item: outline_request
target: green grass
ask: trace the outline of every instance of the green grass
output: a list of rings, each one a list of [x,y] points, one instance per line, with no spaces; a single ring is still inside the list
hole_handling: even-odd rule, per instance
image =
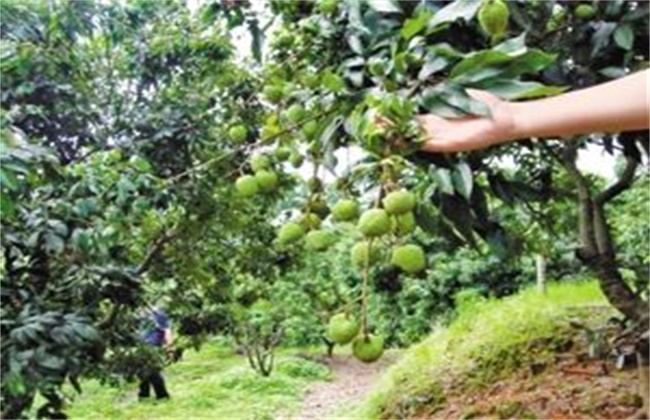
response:
[[[368,398],[356,407],[345,407],[346,417],[365,418],[407,418],[424,409],[433,411],[445,402],[445,389],[451,386],[462,389],[486,386],[531,363],[551,361],[554,353],[567,345],[576,334],[569,325],[569,320],[579,320],[583,322],[599,323],[612,313],[596,283],[592,282],[550,284],[547,295],[543,296],[533,288],[525,290],[514,296],[498,300],[466,297],[460,303],[458,317],[446,328],[437,328],[425,341],[410,348],[398,363],[387,372]]]
[[[167,385],[172,398],[168,401],[158,402],[154,399],[141,402],[137,400],[137,384],[132,384],[120,389],[103,386],[93,380],[83,384],[83,394],[77,397],[67,411],[71,419],[160,419],[164,418],[187,419],[211,418],[216,419],[258,419],[273,418],[280,413],[291,413],[296,409],[308,384],[315,380],[328,380],[331,376],[329,369],[323,365],[290,356],[291,350],[282,350],[278,356],[276,368],[270,377],[264,379],[251,370],[244,356],[234,354],[231,348],[217,342],[207,343],[199,352],[187,351],[182,361],[167,368],[164,373]]]

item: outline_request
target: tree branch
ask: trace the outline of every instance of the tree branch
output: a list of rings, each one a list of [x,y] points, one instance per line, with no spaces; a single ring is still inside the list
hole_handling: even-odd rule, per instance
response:
[[[626,156],[626,166],[621,176],[618,180],[595,197],[594,202],[598,205],[602,205],[610,201],[630,187],[634,181],[634,177],[638,164],[637,160],[629,156]]]
[[[141,263],[136,270],[135,274],[139,276],[145,272],[150,266],[153,262],[155,258],[162,250],[165,245],[175,237],[176,233],[171,233],[168,231],[155,240],[144,259]]]
[[[566,170],[569,176],[577,188],[579,201],[579,229],[580,239],[582,246],[583,258],[592,258],[597,255],[598,249],[594,230],[593,211],[593,203],[590,192],[589,183],[585,177],[581,174],[576,165],[577,151],[578,143],[572,143],[564,147],[562,156],[555,155]]]

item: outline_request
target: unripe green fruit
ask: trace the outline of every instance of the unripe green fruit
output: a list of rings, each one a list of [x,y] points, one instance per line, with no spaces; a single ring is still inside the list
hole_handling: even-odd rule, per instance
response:
[[[294,168],[298,168],[303,165],[304,158],[300,153],[296,152],[292,152],[291,156],[290,156],[289,160],[291,164]]]
[[[326,201],[319,196],[313,201],[310,206],[310,211],[318,215],[322,219],[326,218],[329,215],[330,211],[329,207]]]
[[[351,251],[351,259],[354,265],[359,268],[364,268],[366,264],[371,265],[379,261],[381,257],[381,253],[379,248],[375,246],[368,247],[368,241],[357,242],[352,248]]]
[[[304,109],[301,105],[297,104],[292,104],[287,110],[285,115],[287,119],[291,122],[295,124],[300,122],[306,117],[306,113]]]
[[[290,157],[291,153],[291,149],[287,147],[282,146],[277,148],[274,153],[277,159],[281,161],[285,161],[286,160]]]
[[[259,186],[255,177],[251,175],[245,175],[238,178],[235,183],[236,188],[239,195],[243,197],[250,197],[256,194],[259,190]]]
[[[485,0],[478,13],[478,18],[480,26],[486,33],[492,37],[496,37],[504,34],[508,26],[509,12],[507,4],[501,0]]]
[[[269,101],[273,103],[277,103],[281,101],[284,95],[284,90],[282,86],[274,85],[268,85],[263,90],[263,94]]]
[[[421,247],[412,244],[396,247],[393,251],[391,259],[391,263],[408,273],[415,273],[422,270],[426,265],[426,261],[424,253]]]
[[[322,191],[323,187],[322,181],[318,178],[314,177],[314,178],[309,179],[308,184],[309,190],[313,193],[317,193],[321,191]]]
[[[412,211],[414,208],[416,203],[415,196],[411,193],[405,190],[390,192],[382,201],[384,208],[386,212],[392,215],[398,215],[406,213]]]
[[[353,355],[359,360],[365,363],[371,363],[379,359],[383,353],[383,338],[372,334],[366,336],[364,335],[359,336],[354,340],[352,345]]]
[[[299,240],[304,236],[305,232],[303,228],[300,224],[293,222],[288,222],[279,229],[277,237],[279,243],[284,244],[289,244],[295,242]]]
[[[262,143],[265,144],[272,144],[275,140],[280,132],[280,128],[274,125],[266,125],[263,126],[260,134]]]
[[[376,208],[368,210],[361,215],[357,227],[366,237],[375,237],[383,235],[389,232],[391,226],[389,217],[385,210]]]
[[[262,170],[255,174],[255,178],[258,184],[261,191],[265,192],[269,192],[273,191],[277,188],[278,182],[278,177],[276,173],[272,171]]]
[[[416,226],[416,220],[414,214],[411,212],[409,212],[401,215],[395,216],[394,221],[394,228],[395,232],[399,235],[405,235],[410,233],[414,231]]]
[[[332,212],[334,220],[339,221],[348,221],[353,220],[357,218],[359,214],[359,208],[358,204],[355,200],[349,199],[342,199],[337,202],[333,208]]]
[[[304,76],[304,84],[308,87],[314,89],[318,87],[320,83],[320,78],[317,74],[313,73],[309,73]]]
[[[337,0],[320,0],[318,3],[318,7],[322,14],[328,15],[334,13],[337,9],[339,1]]]
[[[320,226],[322,222],[321,218],[316,214],[314,213],[306,213],[302,218],[300,222],[306,229],[318,229]]]
[[[248,131],[244,125],[237,125],[230,128],[228,133],[230,138],[232,138],[235,142],[240,143],[245,141],[247,137]]]
[[[325,250],[335,242],[336,238],[333,233],[329,231],[319,230],[311,230],[307,235],[305,239],[308,248],[317,251]]]
[[[360,327],[357,321],[351,316],[344,313],[339,313],[330,318],[327,329],[327,335],[330,340],[340,345],[345,345],[354,339],[358,334]]]
[[[575,12],[574,12],[577,17],[584,20],[588,20],[592,19],[595,15],[595,10],[593,6],[586,4],[581,4],[576,7]]]
[[[249,164],[250,162],[251,169],[255,172],[259,172],[259,171],[268,169],[270,166],[270,162],[267,156],[265,155],[256,155],[251,158]]]
[[[318,124],[317,122],[312,120],[304,124],[302,128],[303,132],[308,139],[312,139],[317,133],[318,129]]]

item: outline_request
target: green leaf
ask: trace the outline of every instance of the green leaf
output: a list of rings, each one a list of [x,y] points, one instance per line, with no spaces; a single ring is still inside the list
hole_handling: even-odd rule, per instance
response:
[[[402,28],[400,32],[402,37],[406,40],[410,40],[414,36],[419,33],[425,28],[430,17],[427,13],[422,12],[417,17],[407,19],[404,23]]]
[[[329,71],[324,74],[322,81],[322,85],[327,89],[333,92],[339,92],[345,89],[345,83],[343,79],[339,76]]]
[[[11,191],[15,190],[17,187],[17,181],[15,177],[12,173],[8,171],[3,168],[0,168],[0,186],[7,189]]]
[[[442,192],[446,194],[453,195],[454,193],[454,188],[450,170],[446,168],[439,168],[432,171],[431,174],[434,180]]]
[[[619,78],[624,76],[627,74],[624,68],[611,66],[602,69],[598,71],[598,73],[606,77],[613,79]]]
[[[434,208],[431,204],[427,203],[419,203],[415,210],[415,214],[417,225],[425,231],[431,234],[437,233],[437,229],[436,212]]]
[[[631,50],[634,42],[634,34],[632,29],[629,24],[625,24],[618,27],[614,32],[614,40],[619,47],[626,50]]]
[[[348,43],[352,51],[359,55],[363,55],[364,49],[363,51],[363,46],[359,37],[360,36],[354,35],[349,35],[347,38]]]
[[[464,162],[459,162],[455,167],[452,173],[452,180],[454,187],[454,189],[458,192],[464,197],[469,200],[472,192],[473,184],[473,179],[472,172],[468,164]]]
[[[556,95],[567,90],[567,87],[550,86],[546,86],[538,82],[534,82],[520,81],[508,79],[491,79],[474,85],[475,87],[486,90],[506,100],[525,99],[549,96]]]
[[[592,36],[591,41],[592,47],[591,58],[596,57],[602,48],[609,44],[610,40],[612,34],[616,28],[616,23],[608,22],[597,22],[596,24],[597,26],[595,31]]]
[[[3,219],[8,218],[12,218],[15,213],[15,205],[12,199],[5,193],[0,193],[0,215]]]
[[[449,60],[441,56],[437,56],[427,55],[425,63],[420,71],[418,75],[418,80],[423,81],[427,80],[431,75],[437,72],[446,68],[449,64]]]
[[[60,357],[46,354],[42,357],[38,357],[37,360],[38,365],[42,367],[50,370],[57,371],[62,370],[65,366],[65,359]]]
[[[527,49],[525,38],[527,33],[523,32],[518,36],[504,41],[493,48],[493,50],[505,53],[513,56],[518,55],[525,53]]]
[[[45,246],[46,250],[56,253],[60,253],[64,249],[65,243],[61,237],[51,232],[45,233]]]
[[[403,13],[396,0],[367,0],[370,7],[376,11],[382,13]]]
[[[464,0],[462,1],[454,1],[436,12],[434,16],[429,21],[427,25],[429,29],[433,29],[441,24],[455,21],[458,19],[463,19],[467,21],[471,20],[477,13],[482,3],[482,0]]]
[[[429,112],[445,118],[456,118],[465,116],[469,114],[489,116],[490,114],[489,108],[484,104],[472,98],[459,86],[446,84],[425,90],[422,94],[420,100],[420,106]]]

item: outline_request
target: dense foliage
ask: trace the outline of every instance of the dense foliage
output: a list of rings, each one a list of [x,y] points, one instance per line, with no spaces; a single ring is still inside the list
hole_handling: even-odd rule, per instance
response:
[[[219,331],[235,337],[260,373],[270,374],[274,349],[284,338],[297,345],[323,341],[333,349],[325,328],[329,317],[342,311],[360,318],[363,336],[382,335],[387,345],[412,343],[428,331],[433,320],[454,310],[454,295],[466,288],[501,297],[532,280],[532,253],[544,253],[558,276],[577,272],[578,259],[596,271],[608,300],[635,322],[647,290],[647,238],[628,229],[640,216],[632,211],[641,195],[618,196],[634,183],[642,155],[647,152],[647,133],[583,137],[570,143],[531,141],[470,154],[426,156],[416,152],[421,134],[413,116],[427,111],[452,118],[487,112],[484,106],[468,97],[465,88],[486,89],[508,100],[536,98],[616,78],[647,65],[648,4],[640,2],[587,2],[592,13],[577,12],[579,2],[507,2],[505,26],[489,19],[480,1],[369,1],[268,2],[274,18],[263,64],[237,60],[232,38],[236,27],[244,24],[252,33],[254,57],[262,59],[260,19],[247,2],[207,1],[193,12],[177,1],[138,2],[6,1],[0,2],[2,49],[2,170],[2,417],[25,415],[39,392],[47,402],[36,413],[41,417],[62,416],[64,381],[78,388],[81,377],[96,376],[110,382],[133,377],[155,357],[137,344],[137,311],[165,297],[183,347]],[[618,181],[610,188],[575,167],[577,151],[589,145],[599,145],[625,162]],[[618,247],[598,248],[591,237],[572,240],[579,230],[574,218],[585,209],[601,217],[608,202],[622,210],[609,212]],[[513,171],[502,164],[505,156],[517,165]]]

